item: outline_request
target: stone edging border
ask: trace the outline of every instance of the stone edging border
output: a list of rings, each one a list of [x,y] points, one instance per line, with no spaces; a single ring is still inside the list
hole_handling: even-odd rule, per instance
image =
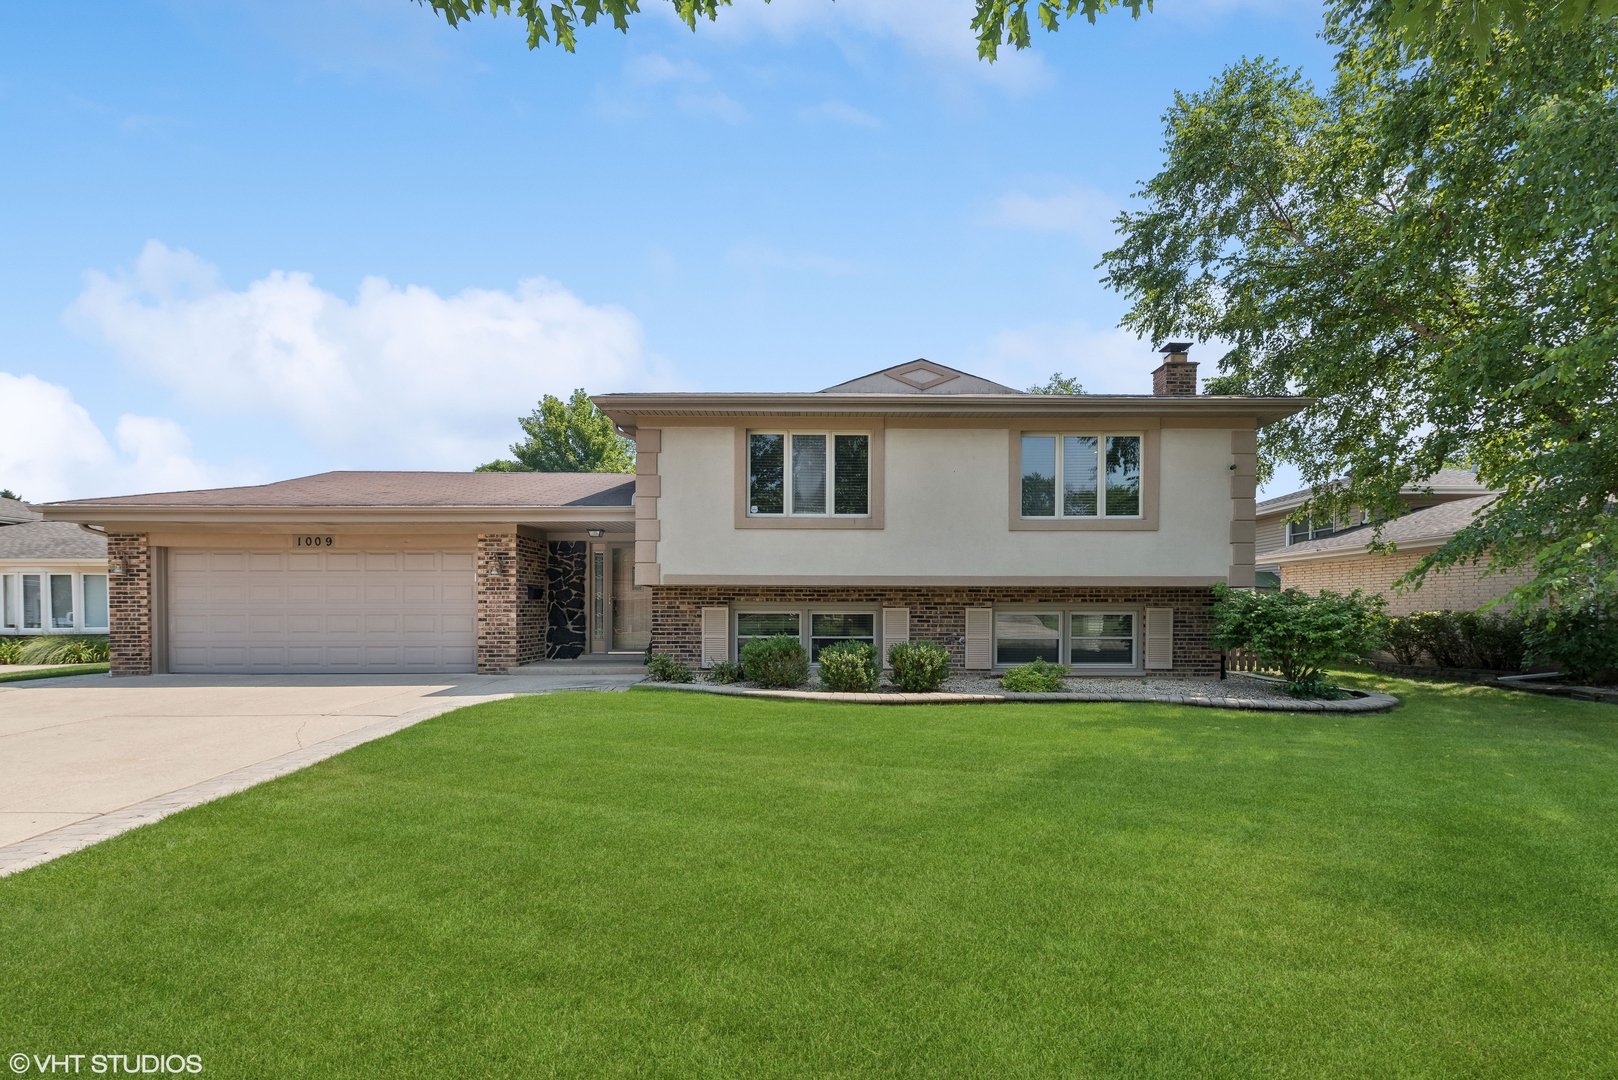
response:
[[[1392,695],[1370,692],[1354,692],[1359,696],[1339,701],[1280,701],[1275,699],[1191,694],[1017,693],[984,694],[962,693],[839,693],[798,690],[765,690],[716,685],[641,682],[632,689],[680,691],[744,697],[877,705],[954,705],[969,704],[1137,702],[1257,711],[1362,714],[1384,712],[1400,706],[1400,700]]]
[[[36,866],[163,818],[289,774],[363,744],[393,734],[428,719],[465,707],[515,696],[509,692],[442,699],[431,704],[201,782],[0,847],[0,877]]]

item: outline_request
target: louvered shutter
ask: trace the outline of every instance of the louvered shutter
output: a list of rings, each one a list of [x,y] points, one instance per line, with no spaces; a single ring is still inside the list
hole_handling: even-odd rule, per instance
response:
[[[966,608],[965,668],[975,670],[985,670],[992,668],[992,608]]]
[[[707,607],[702,609],[701,665],[706,668],[717,662],[729,661],[729,610],[725,607]]]
[[[1145,631],[1144,668],[1151,670],[1167,670],[1173,667],[1173,608],[1148,608],[1145,612]]]
[[[883,608],[882,613],[882,635],[883,665],[887,666],[886,655],[889,648],[895,644],[908,643],[909,639],[908,608]]]

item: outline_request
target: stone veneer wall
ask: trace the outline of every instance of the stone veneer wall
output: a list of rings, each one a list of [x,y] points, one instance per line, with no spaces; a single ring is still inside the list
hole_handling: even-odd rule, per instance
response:
[[[776,587],[664,586],[653,588],[652,650],[671,654],[678,661],[694,668],[701,660],[701,608],[746,603],[816,604],[872,604],[909,609],[910,640],[930,640],[946,646],[954,668],[964,665],[965,608],[1014,603],[1113,604],[1173,608],[1174,665],[1171,671],[1152,672],[1156,675],[1197,676],[1219,675],[1221,653],[1209,645],[1210,620],[1206,610],[1212,602],[1211,589],[1193,587]]]
[[[115,676],[150,675],[152,666],[152,644],[151,551],[146,534],[107,533],[109,571],[113,563],[122,563],[126,569],[121,574],[109,573],[109,623],[110,673]]]
[[[1459,566],[1445,572],[1429,573],[1421,589],[1395,592],[1392,583],[1410,570],[1422,555],[1415,552],[1395,552],[1385,556],[1372,554],[1335,557],[1281,565],[1281,587],[1296,588],[1312,594],[1324,590],[1346,593],[1358,588],[1387,597],[1387,614],[1400,615],[1433,610],[1475,611],[1527,580],[1523,575],[1515,574],[1483,576],[1483,565]]]
[[[587,629],[586,606],[588,543],[581,541],[552,541],[547,543],[547,605],[546,656],[553,659],[572,659],[582,654],[587,646]]]
[[[513,534],[479,534],[477,544],[476,570],[477,622],[477,669],[479,673],[499,674],[519,662],[518,629],[518,566],[517,535]]]

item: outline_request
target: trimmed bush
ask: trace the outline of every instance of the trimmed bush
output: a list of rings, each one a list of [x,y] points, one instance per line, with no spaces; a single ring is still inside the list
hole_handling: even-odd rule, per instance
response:
[[[1535,660],[1557,664],[1571,679],[1581,682],[1603,682],[1618,677],[1618,609],[1588,606],[1581,608],[1555,608],[1536,613],[1529,621],[1525,636],[1527,650]]]
[[[798,688],[807,684],[809,669],[808,656],[798,638],[791,635],[781,634],[748,642],[742,649],[742,670],[747,680],[765,688]]]
[[[648,676],[655,681],[679,683],[689,683],[694,681],[694,674],[667,653],[653,653],[647,663]]]
[[[947,650],[933,642],[922,641],[911,643],[896,643],[888,650],[888,662],[892,669],[891,682],[905,692],[920,693],[936,691],[949,675],[949,659]]]
[[[1062,691],[1065,687],[1063,680],[1070,672],[1070,668],[1064,665],[1050,663],[1042,658],[1035,661],[1008,669],[1000,680],[1001,688],[1011,692],[1030,693],[1045,693]]]
[[[1235,591],[1223,584],[1213,585],[1216,601],[1208,610],[1213,618],[1212,645],[1226,649],[1248,649],[1262,661],[1280,670],[1287,683],[1288,692],[1298,697],[1321,697],[1329,692],[1323,673],[1325,667],[1382,650],[1384,646],[1382,609],[1386,603],[1381,596],[1366,596],[1360,589],[1346,595],[1324,591],[1314,597],[1295,588],[1276,592]]]
[[[1388,619],[1386,630],[1387,648],[1400,663],[1415,665],[1426,662],[1436,667],[1504,671],[1521,669],[1526,653],[1525,634],[1528,625],[1520,617],[1497,613],[1460,612],[1443,610],[1417,613]]]
[[[706,677],[709,682],[730,685],[742,680],[743,675],[741,665],[728,661],[717,661],[706,670]]]
[[[105,636],[85,635],[52,635],[22,639],[14,663],[34,665],[103,663],[109,661],[110,653],[108,640]]]
[[[819,655],[819,672],[822,689],[838,692],[870,692],[876,689],[880,671],[879,652],[875,645],[863,642],[843,642],[822,649]]]

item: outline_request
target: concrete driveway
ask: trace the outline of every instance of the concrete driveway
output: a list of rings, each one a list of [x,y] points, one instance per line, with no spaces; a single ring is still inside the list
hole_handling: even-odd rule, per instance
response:
[[[413,676],[167,676],[114,679],[101,675],[0,684],[0,875],[31,866],[180,810],[279,776],[451,709],[516,695],[567,689],[621,690],[644,677],[639,674],[548,672],[522,675]]]

